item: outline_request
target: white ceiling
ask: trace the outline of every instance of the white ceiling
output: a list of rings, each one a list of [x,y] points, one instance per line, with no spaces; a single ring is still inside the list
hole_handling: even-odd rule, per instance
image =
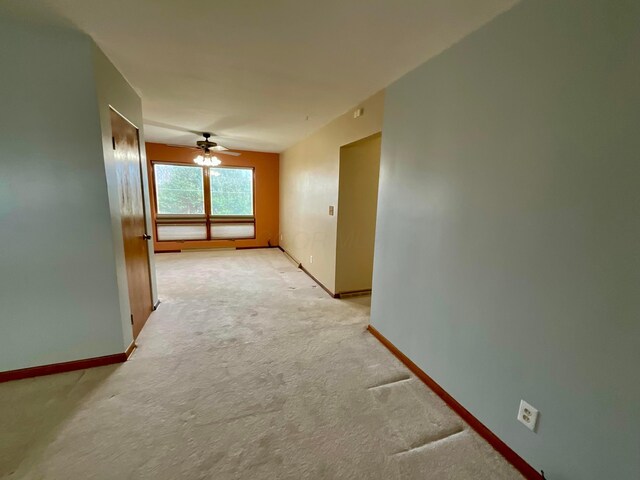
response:
[[[75,26],[91,36],[142,97],[146,140],[159,142],[192,145],[198,138],[188,130],[216,132],[227,147],[279,152],[293,144],[465,36],[514,4],[518,0],[4,0],[2,7],[42,21]]]

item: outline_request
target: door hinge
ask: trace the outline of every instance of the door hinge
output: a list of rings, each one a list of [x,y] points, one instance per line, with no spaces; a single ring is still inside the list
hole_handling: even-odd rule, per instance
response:
[[[133,314],[130,315],[131,325],[135,324],[134,323],[134,321]]]
[[[115,137],[112,136],[112,144],[113,150],[116,150],[116,146]]]

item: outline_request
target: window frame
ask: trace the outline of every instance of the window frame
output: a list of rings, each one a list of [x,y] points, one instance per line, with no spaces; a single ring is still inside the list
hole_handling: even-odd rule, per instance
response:
[[[256,183],[255,166],[222,165],[215,167],[210,167],[178,162],[164,161],[151,161],[151,179],[153,184],[154,196],[153,201],[155,241],[160,243],[179,242],[190,242],[229,241],[246,240],[255,240],[257,235],[256,206]],[[187,214],[183,215],[163,214],[158,214],[158,192],[156,181],[155,169],[156,165],[171,165],[202,169],[203,175],[204,214]],[[220,168],[243,169],[252,170],[252,203],[253,215],[212,215],[210,168]],[[206,229],[206,239],[188,239],[160,240],[158,236],[158,225],[186,225],[204,225]],[[253,225],[253,237],[214,238],[211,233],[213,224],[229,224],[247,223]]]
[[[152,164],[152,176],[154,191],[154,210],[156,217],[168,218],[172,217],[179,218],[193,218],[200,217],[204,218],[206,215],[206,198],[203,198],[203,213],[199,214],[160,214],[158,210],[159,208],[158,190],[156,180],[156,175],[155,164],[191,168],[193,165],[186,164],[167,162],[154,161]],[[204,189],[206,172],[203,171],[202,184],[202,188]],[[199,168],[198,164],[193,167]]]
[[[247,170],[251,170],[252,190],[252,215],[214,215],[212,212],[212,205],[210,205],[210,211],[209,216],[213,218],[239,218],[237,219],[246,218],[251,218],[255,219],[255,167],[236,166],[228,165],[221,165],[214,167],[206,167],[210,170],[206,173],[209,178],[208,195],[210,204],[212,200],[211,196],[210,169],[226,169]]]

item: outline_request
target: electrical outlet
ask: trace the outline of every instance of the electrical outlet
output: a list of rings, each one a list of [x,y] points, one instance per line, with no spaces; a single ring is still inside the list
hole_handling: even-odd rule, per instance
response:
[[[309,261],[311,265],[313,262],[313,257],[312,254],[309,258]]]
[[[537,422],[539,411],[524,400],[521,400],[520,405],[518,412],[518,420],[531,430],[535,432],[536,430]]]
[[[281,233],[280,235],[280,241],[284,240],[283,239],[283,235]]]
[[[329,215],[332,216],[334,215],[334,206],[329,206]]]

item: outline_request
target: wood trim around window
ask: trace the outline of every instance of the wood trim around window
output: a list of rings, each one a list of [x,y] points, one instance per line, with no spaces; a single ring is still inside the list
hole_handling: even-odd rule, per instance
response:
[[[235,150],[242,154],[238,156],[219,155],[224,166],[235,167],[254,167],[254,213],[256,229],[255,239],[248,238],[235,240],[221,239],[213,239],[209,241],[168,241],[158,242],[154,235],[154,250],[159,253],[169,251],[174,252],[187,251],[191,249],[230,248],[252,248],[278,246],[279,239],[279,154],[275,153],[243,150]],[[193,161],[196,152],[190,147],[170,146],[160,143],[146,142],[147,179],[149,187],[151,204],[150,213],[155,225],[155,211],[153,207],[155,199],[153,180],[152,163],[162,164],[167,163],[178,165],[195,165]]]
[[[222,241],[255,240],[257,236],[256,205],[256,176],[255,167],[250,166],[223,165],[216,167],[208,167],[175,162],[152,160],[150,164],[150,177],[152,189],[151,201],[153,214],[152,218],[155,237],[155,241],[159,243],[178,242],[201,242]],[[158,213],[158,203],[155,172],[155,165],[169,165],[202,169],[203,174],[204,214],[184,215],[162,214]],[[212,210],[209,168],[247,169],[252,171],[252,205],[253,215],[249,216],[237,215],[213,215]],[[206,230],[206,239],[180,239],[160,240],[158,234],[158,225],[204,225]],[[212,237],[211,233],[212,225],[225,223],[234,224],[242,223],[253,224],[253,237],[226,238],[220,239]]]

